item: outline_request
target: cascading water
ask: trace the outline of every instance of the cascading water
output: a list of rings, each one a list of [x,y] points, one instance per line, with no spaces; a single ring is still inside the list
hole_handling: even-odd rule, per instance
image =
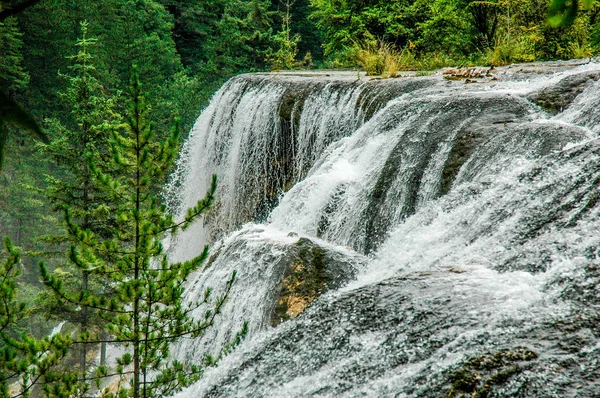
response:
[[[195,301],[209,285],[218,291],[235,268],[239,276],[216,327],[201,340],[185,340],[172,348],[176,358],[200,362],[205,353],[216,354],[247,319],[251,328],[247,339],[199,382],[177,396],[264,396],[531,397],[600,397],[600,95],[600,62],[584,63],[546,63],[498,68],[492,76],[469,84],[437,75],[372,81],[351,73],[241,75],[226,84],[199,118],[187,143],[168,195],[172,208],[181,212],[203,195],[211,172],[220,176],[219,202],[208,220],[172,240],[169,251],[176,260],[191,257],[206,243],[215,244],[210,265],[188,284],[188,298]]]

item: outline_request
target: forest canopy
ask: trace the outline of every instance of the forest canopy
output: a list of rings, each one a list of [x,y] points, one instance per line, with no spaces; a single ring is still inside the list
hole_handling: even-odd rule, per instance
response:
[[[120,221],[110,217],[131,210],[131,203],[111,202],[99,176],[108,175],[124,165],[109,161],[107,153],[138,131],[147,131],[148,148],[161,148],[160,168],[159,179],[144,187],[156,200],[147,202],[148,211],[166,225],[171,221],[161,206],[160,187],[173,166],[179,145],[216,89],[238,73],[292,69],[343,68],[392,77],[400,70],[430,70],[447,66],[496,66],[510,63],[592,57],[600,54],[600,0],[488,0],[70,0],[0,0],[0,209],[0,230],[8,239],[0,263],[6,293],[1,299],[16,310],[0,314],[6,336],[27,336],[22,345],[47,352],[45,362],[35,366],[49,370],[64,358],[74,335],[54,342],[43,338],[58,321],[57,312],[68,307],[47,298],[37,265],[43,259],[42,273],[46,284],[61,292],[60,279],[75,281],[97,295],[110,294],[101,281],[90,279],[85,266],[76,277],[72,262],[86,264],[68,256],[68,247],[78,235],[64,229],[79,222],[94,233],[99,246],[110,240]],[[102,323],[97,319],[71,320],[74,330],[89,332]],[[144,123],[131,123],[138,106],[143,108]],[[146,263],[160,251],[152,246],[144,254]],[[185,275],[201,263],[181,266]],[[11,359],[0,366],[16,368],[21,366]],[[78,314],[80,302],[70,306],[70,314]],[[12,340],[3,340],[0,349],[5,349]],[[86,373],[85,349],[82,370]],[[121,138],[115,131],[127,130]]]

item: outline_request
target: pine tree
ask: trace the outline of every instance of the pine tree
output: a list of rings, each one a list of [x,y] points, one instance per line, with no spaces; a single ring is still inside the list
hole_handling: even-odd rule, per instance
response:
[[[12,17],[0,22],[0,55],[0,83],[0,87],[8,92],[12,92],[16,90],[25,88],[29,82],[29,75],[23,67],[23,57],[21,51],[23,45],[22,38],[23,34],[19,31],[16,18]]]
[[[40,382],[47,376],[52,377],[51,372],[54,367],[66,353],[71,341],[67,338],[59,334],[38,340],[27,334],[18,334],[14,332],[14,327],[26,314],[25,304],[18,302],[16,298],[17,290],[16,280],[19,275],[20,253],[12,244],[10,240],[6,238],[5,243],[6,255],[0,265],[0,397],[21,396],[27,396],[34,386]],[[18,388],[13,384],[18,380]],[[9,389],[9,383],[13,385]]]
[[[113,207],[115,224],[110,236],[102,237],[89,228],[85,228],[73,217],[69,208],[65,206],[65,220],[68,232],[75,244],[71,247],[69,258],[73,265],[90,276],[104,278],[115,294],[110,296],[99,295],[88,288],[77,294],[68,291],[60,279],[52,275],[41,263],[41,273],[44,281],[62,300],[82,308],[87,307],[105,321],[112,342],[125,344],[129,352],[118,360],[117,374],[132,376],[130,380],[120,383],[119,393],[126,393],[136,398],[163,396],[172,393],[194,379],[201,371],[198,366],[187,366],[169,359],[169,345],[183,336],[199,337],[212,324],[219,313],[235,278],[235,273],[230,279],[224,292],[213,299],[211,289],[207,289],[202,303],[186,303],[183,297],[184,285],[191,273],[199,268],[208,256],[208,247],[197,257],[181,263],[170,263],[164,253],[161,239],[167,234],[188,226],[212,206],[216,187],[216,176],[205,197],[189,210],[182,222],[176,222],[159,201],[156,192],[170,170],[178,151],[179,133],[177,123],[167,139],[159,142],[155,139],[153,124],[147,120],[148,110],[135,67],[132,74],[127,121],[122,132],[115,131],[111,140],[112,164],[107,169],[88,156],[89,165],[109,196],[108,201]],[[198,320],[192,319],[191,313],[201,306],[208,306],[205,316]],[[68,382],[54,386],[53,394],[58,396],[71,388]],[[106,367],[98,367],[97,377],[101,378],[111,373]],[[87,335],[79,343],[93,342],[97,336]],[[112,396],[106,390],[104,396]]]
[[[22,38],[22,33],[18,30],[17,21],[14,17],[8,17],[5,19],[0,19],[0,172],[4,161],[4,155],[6,143],[9,135],[8,125],[12,125],[16,127],[34,132],[40,139],[47,140],[47,137],[33,116],[20,105],[12,96],[18,90],[24,89],[29,84],[29,75],[23,66],[23,57],[21,50],[23,45]]]
[[[57,138],[43,147],[42,151],[56,160],[63,174],[62,178],[48,177],[49,186],[46,195],[55,210],[61,211],[68,207],[70,217],[82,228],[91,230],[100,237],[109,235],[114,221],[111,217],[110,203],[105,192],[95,179],[92,171],[84,159],[90,158],[98,164],[107,164],[108,140],[121,119],[115,112],[116,100],[107,96],[102,86],[96,77],[97,72],[90,50],[96,43],[96,39],[87,36],[88,26],[87,22],[81,22],[81,38],[77,40],[77,54],[71,57],[74,63],[71,67],[72,75],[64,77],[69,80],[70,86],[60,94],[61,98],[72,110],[72,128],[67,128],[55,118],[49,121],[50,129]],[[98,333],[102,328],[103,322],[86,306],[81,307],[76,303],[59,302],[46,295],[45,302],[49,314],[77,325],[81,336],[78,340],[87,340],[91,331]],[[80,269],[67,262],[54,270],[55,277],[68,280],[66,287],[72,294],[90,290],[98,294],[107,294],[108,289],[103,278],[98,278],[90,274],[87,269]],[[87,360],[89,344],[79,343],[79,356],[81,391],[85,390],[88,369],[90,365]],[[72,235],[67,233],[59,235],[46,236],[45,240],[55,246],[77,243]]]

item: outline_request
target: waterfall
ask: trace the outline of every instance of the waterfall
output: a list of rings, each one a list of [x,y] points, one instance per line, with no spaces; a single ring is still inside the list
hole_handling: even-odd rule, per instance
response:
[[[498,67],[490,77],[471,82],[444,78],[443,74],[376,80],[350,73],[247,74],[233,78],[219,91],[196,122],[166,194],[171,209],[180,215],[205,192],[211,172],[220,178],[217,204],[207,219],[173,239],[168,250],[175,260],[195,256],[206,242],[213,245],[211,262],[188,283],[188,300],[197,300],[209,285],[218,291],[235,269],[239,276],[216,327],[200,340],[185,340],[172,347],[176,359],[200,362],[205,353],[217,354],[247,320],[250,328],[246,341],[195,385],[180,393],[178,397],[215,396],[339,396],[460,397],[476,393],[507,397],[594,396],[600,389],[600,205],[600,63],[559,62]]]

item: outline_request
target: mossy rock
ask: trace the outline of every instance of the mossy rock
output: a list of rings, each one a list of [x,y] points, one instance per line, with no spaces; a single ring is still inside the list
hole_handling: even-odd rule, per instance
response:
[[[531,362],[538,358],[538,355],[525,347],[517,347],[512,350],[504,349],[497,352],[469,358],[450,376],[451,388],[443,397],[448,398],[485,398],[494,396],[494,388],[504,385],[513,377],[522,372],[529,367]]]
[[[282,322],[296,317],[301,313],[315,300],[330,289],[339,288],[349,280],[354,278],[356,266],[349,259],[334,251],[323,247],[307,238],[300,238],[289,250],[282,261],[283,269],[282,281],[276,290],[275,303],[271,318],[271,323],[274,327]]]

